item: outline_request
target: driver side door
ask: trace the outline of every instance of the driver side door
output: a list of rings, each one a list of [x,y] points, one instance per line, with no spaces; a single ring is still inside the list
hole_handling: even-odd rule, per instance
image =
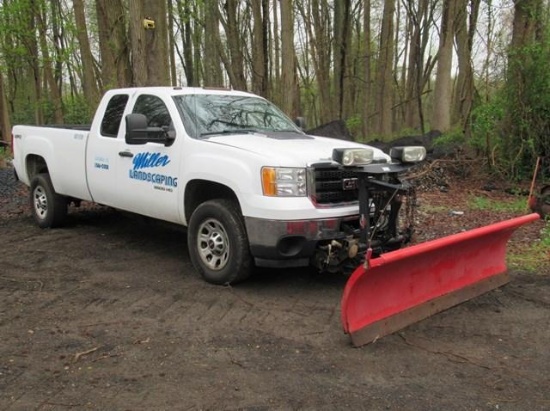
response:
[[[117,158],[117,186],[120,192],[124,194],[118,202],[123,209],[133,212],[168,221],[179,222],[178,207],[178,198],[181,198],[178,185],[179,157],[177,148],[178,144],[177,137],[167,145],[163,142],[148,142],[144,144],[128,144],[125,140]],[[146,115],[148,127],[159,127],[175,136],[172,118],[166,105],[160,97],[146,94],[138,96],[132,112]]]

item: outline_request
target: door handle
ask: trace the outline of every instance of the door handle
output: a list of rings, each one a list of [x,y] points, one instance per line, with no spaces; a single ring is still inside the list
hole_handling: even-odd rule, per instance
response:
[[[132,158],[134,156],[133,153],[132,153],[128,151],[122,151],[118,153],[120,155],[118,156]]]

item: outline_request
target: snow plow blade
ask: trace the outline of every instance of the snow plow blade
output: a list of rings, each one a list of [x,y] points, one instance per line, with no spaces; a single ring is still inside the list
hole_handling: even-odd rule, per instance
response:
[[[355,270],[346,284],[341,304],[341,314],[344,331],[350,335],[353,346],[360,346],[392,333],[423,319],[503,285],[509,281],[505,259],[507,242],[516,228],[541,218],[538,214],[534,213],[387,253],[367,261]]]

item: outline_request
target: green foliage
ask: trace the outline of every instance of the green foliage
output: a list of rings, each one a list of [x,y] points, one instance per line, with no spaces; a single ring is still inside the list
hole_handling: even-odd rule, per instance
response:
[[[8,160],[10,160],[12,156],[10,151],[8,148],[1,146],[0,147],[0,168],[2,168],[6,166]]]
[[[480,210],[491,210],[497,212],[508,212],[520,214],[525,212],[527,204],[527,201],[525,197],[518,197],[513,200],[515,201],[498,201],[484,197],[474,196],[468,199],[468,204],[470,208]]]
[[[91,108],[88,103],[84,98],[85,97],[81,95],[70,98],[64,100],[64,115],[65,123],[70,124],[87,124],[91,123],[93,116],[95,108]]]
[[[490,156],[502,147],[502,135],[498,132],[499,127],[503,120],[505,115],[505,102],[502,97],[502,93],[498,93],[491,101],[479,105],[473,109],[471,116],[471,136],[468,142],[470,146],[479,153],[484,153]]]
[[[9,157],[9,152],[5,147],[1,146],[0,147],[0,159],[5,159]]]
[[[550,217],[546,217],[545,221],[546,223],[541,232],[541,245],[546,248],[550,251]]]
[[[433,145],[435,147],[454,147],[463,145],[465,142],[465,137],[463,131],[455,128],[455,129],[449,131],[445,133],[439,137],[434,140]]]
[[[354,115],[346,120],[346,125],[352,136],[360,136],[362,133],[362,117],[359,115]]]
[[[518,249],[513,249],[508,253],[507,260],[510,265],[531,271],[536,272],[549,264],[550,248],[550,218],[546,217],[544,226],[541,231],[540,240],[534,243]]]
[[[550,152],[550,141],[548,137],[550,130],[550,72],[547,67],[550,56],[549,28],[545,28],[545,39],[526,45],[511,52],[509,58],[509,77],[505,89],[506,105],[506,117],[502,123],[503,143],[503,156],[508,168],[509,174],[515,178],[528,178],[531,174],[537,157]]]

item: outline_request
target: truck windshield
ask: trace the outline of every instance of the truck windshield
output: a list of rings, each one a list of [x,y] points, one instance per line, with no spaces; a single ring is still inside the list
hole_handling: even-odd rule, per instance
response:
[[[223,134],[229,134],[261,132],[287,132],[302,133],[300,129],[275,106],[262,98],[247,96],[243,96],[212,94],[198,94],[194,95],[187,95],[173,96],[187,131],[190,136],[197,138]]]

